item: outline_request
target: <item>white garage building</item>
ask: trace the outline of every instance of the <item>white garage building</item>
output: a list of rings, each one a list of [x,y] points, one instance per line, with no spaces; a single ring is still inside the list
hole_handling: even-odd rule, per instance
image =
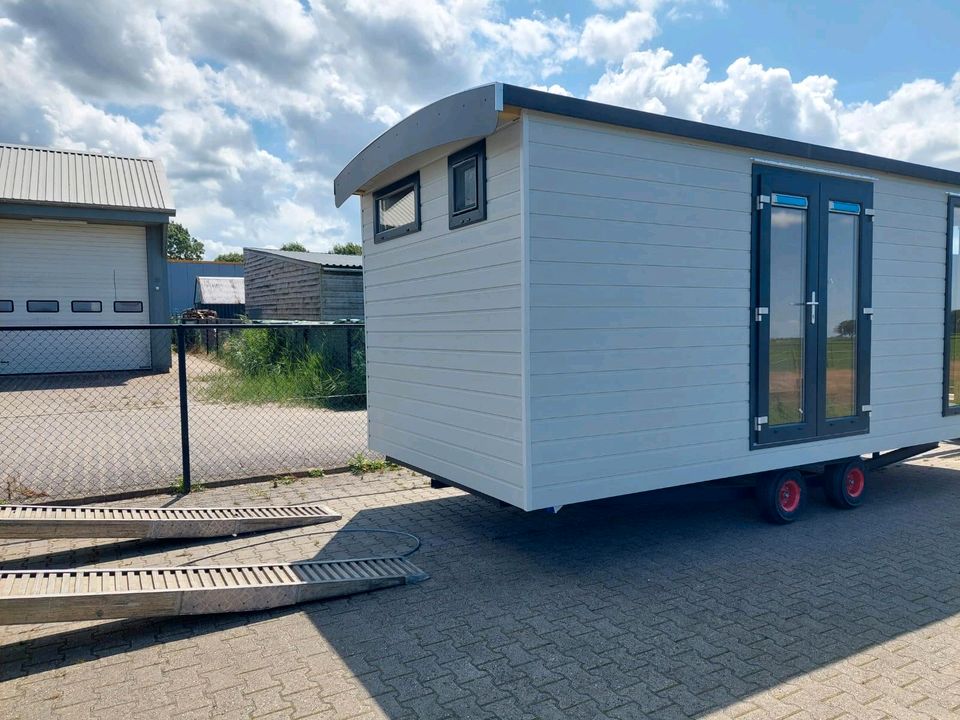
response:
[[[100,326],[133,326],[167,322],[167,287],[165,249],[167,223],[175,211],[162,164],[154,160],[0,144],[0,374],[18,374],[120,370],[167,370],[171,366],[169,333],[144,330],[96,330]],[[75,330],[3,331],[3,327],[61,326]]]

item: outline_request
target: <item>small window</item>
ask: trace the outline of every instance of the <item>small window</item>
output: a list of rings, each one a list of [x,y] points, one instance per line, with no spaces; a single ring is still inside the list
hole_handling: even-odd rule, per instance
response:
[[[375,242],[380,242],[419,231],[421,226],[420,209],[419,171],[379,191],[374,194],[375,216]]]
[[[0,300],[0,313],[10,313],[14,311],[14,304],[12,300]]]
[[[102,312],[102,305],[101,301],[77,300],[71,301],[71,311],[75,313],[98,313]]]
[[[454,229],[486,219],[485,176],[485,141],[481,141],[448,157],[448,180],[449,228]]]
[[[143,303],[140,301],[114,301],[113,308],[115,313],[139,313],[143,312]]]
[[[27,300],[27,312],[34,313],[55,313],[59,312],[59,302],[55,300]]]

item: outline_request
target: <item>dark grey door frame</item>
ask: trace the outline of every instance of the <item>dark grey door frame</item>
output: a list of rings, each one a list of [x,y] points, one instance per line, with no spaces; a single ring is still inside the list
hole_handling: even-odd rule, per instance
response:
[[[869,182],[772,166],[758,164],[753,166],[754,218],[752,239],[751,378],[751,422],[750,445],[752,449],[869,432],[870,374],[873,185]],[[772,198],[778,193],[807,198],[806,296],[808,308],[805,318],[803,420],[793,424],[770,425],[770,313],[771,302],[770,253]],[[827,257],[831,202],[859,204],[859,250],[857,260],[855,374],[855,413],[849,417],[827,418],[826,378],[829,305]],[[821,319],[812,323],[813,311]]]

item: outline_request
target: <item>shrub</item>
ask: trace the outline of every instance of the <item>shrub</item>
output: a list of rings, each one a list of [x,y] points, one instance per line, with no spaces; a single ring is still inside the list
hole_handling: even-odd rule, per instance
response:
[[[363,350],[355,351],[348,369],[338,367],[326,345],[326,336],[313,343],[310,330],[297,328],[250,328],[233,334],[221,345],[220,358],[227,370],[209,378],[205,392],[209,398],[231,402],[283,402],[335,408],[354,408],[363,406],[365,399],[365,364]]]
[[[353,475],[363,475],[368,473],[385,471],[398,469],[399,466],[384,459],[372,458],[367,457],[363,452],[358,452],[348,461],[348,467]]]

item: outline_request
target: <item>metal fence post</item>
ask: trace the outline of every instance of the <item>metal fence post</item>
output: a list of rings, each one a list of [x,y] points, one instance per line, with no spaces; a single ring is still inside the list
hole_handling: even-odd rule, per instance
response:
[[[191,490],[191,480],[187,391],[186,358],[185,327],[181,325],[176,327],[177,343],[178,379],[179,391],[182,462],[183,491],[188,494]]]
[[[346,336],[347,366],[348,372],[352,372],[353,368],[353,353],[352,348],[353,328],[348,325],[346,328],[347,338]]]

